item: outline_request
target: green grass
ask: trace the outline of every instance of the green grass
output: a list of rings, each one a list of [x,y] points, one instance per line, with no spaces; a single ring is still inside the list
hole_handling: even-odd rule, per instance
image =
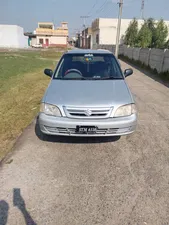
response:
[[[54,68],[58,60],[62,53],[60,53],[50,50],[46,51],[28,51],[0,52],[0,144],[0,160],[10,151],[17,137],[20,135],[24,128],[28,126],[37,113],[39,109],[39,104],[43,94],[49,82],[49,78],[42,73],[45,67]]]

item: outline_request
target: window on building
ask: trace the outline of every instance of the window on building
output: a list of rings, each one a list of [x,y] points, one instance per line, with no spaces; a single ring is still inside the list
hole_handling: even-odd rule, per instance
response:
[[[96,34],[96,44],[99,44],[99,34]]]
[[[39,39],[39,43],[42,44],[43,44],[43,39]]]

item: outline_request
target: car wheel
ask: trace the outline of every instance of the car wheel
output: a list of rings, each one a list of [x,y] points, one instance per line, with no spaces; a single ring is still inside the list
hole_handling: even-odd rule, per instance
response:
[[[37,117],[35,128],[35,133],[38,138],[43,141],[47,141],[49,139],[50,135],[44,134],[41,130],[39,124],[38,118]]]
[[[48,140],[50,137],[50,135],[44,134],[40,129],[40,135],[39,136],[40,140],[44,141],[48,141]]]

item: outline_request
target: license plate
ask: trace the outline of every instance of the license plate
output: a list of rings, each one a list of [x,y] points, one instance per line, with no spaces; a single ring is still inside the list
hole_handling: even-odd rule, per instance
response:
[[[88,134],[92,134],[96,133],[97,129],[97,127],[93,126],[77,126],[76,129],[76,133],[86,134],[90,133]]]

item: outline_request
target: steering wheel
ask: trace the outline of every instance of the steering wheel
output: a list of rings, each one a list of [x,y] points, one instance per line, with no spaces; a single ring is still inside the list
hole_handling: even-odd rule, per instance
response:
[[[70,69],[65,72],[65,76],[69,75],[68,74],[73,72],[79,74],[81,76],[83,76],[81,72],[79,70],[75,69]]]

